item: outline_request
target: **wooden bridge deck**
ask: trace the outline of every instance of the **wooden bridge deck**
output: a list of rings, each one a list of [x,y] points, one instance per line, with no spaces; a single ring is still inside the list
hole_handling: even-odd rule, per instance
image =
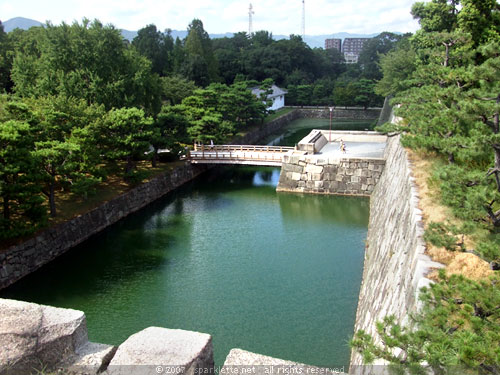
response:
[[[212,146],[203,145],[195,146],[194,150],[190,152],[190,159],[193,164],[237,164],[248,165],[271,166],[281,166],[284,154],[295,149],[293,147],[271,146],[241,145],[214,145]]]

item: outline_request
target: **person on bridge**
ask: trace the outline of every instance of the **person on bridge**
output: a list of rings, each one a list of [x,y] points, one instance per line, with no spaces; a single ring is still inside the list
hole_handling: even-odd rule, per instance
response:
[[[214,144],[212,138],[210,141],[210,149],[213,150],[214,148]]]
[[[344,155],[346,152],[346,147],[344,142],[341,138],[340,141],[340,150]]]

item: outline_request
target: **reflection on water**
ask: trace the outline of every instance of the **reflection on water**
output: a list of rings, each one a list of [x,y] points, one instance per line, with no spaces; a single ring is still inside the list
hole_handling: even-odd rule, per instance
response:
[[[368,224],[369,199],[356,197],[343,197],[319,195],[307,195],[287,193],[279,193],[278,196],[280,207],[284,219],[292,221],[299,217],[312,223],[325,222],[330,222],[338,225],[357,226],[362,228],[366,228]]]
[[[257,171],[254,175],[252,183],[253,186],[269,186],[276,187],[279,181],[280,174],[280,170],[278,169],[271,169],[273,170],[263,171]]]

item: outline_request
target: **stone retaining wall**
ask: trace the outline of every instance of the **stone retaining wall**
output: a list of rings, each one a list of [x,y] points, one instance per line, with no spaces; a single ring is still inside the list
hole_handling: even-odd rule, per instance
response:
[[[383,159],[375,159],[353,158],[331,159],[323,158],[319,155],[306,155],[302,153],[296,152],[293,154],[284,156],[284,160],[277,189],[279,191],[325,194],[351,195],[364,196],[370,196],[382,173],[385,162]]]
[[[378,120],[381,110],[380,108],[370,108],[366,109],[360,108],[335,108],[332,112],[332,119],[343,119],[366,120]],[[328,119],[330,116],[330,112],[328,107],[320,108],[296,108],[299,113],[299,117],[308,118],[321,118]]]
[[[326,194],[365,196],[370,196],[382,173],[386,161],[382,155],[378,158],[370,157],[335,157],[328,154],[312,154],[312,149],[316,150],[315,144],[309,143],[302,144],[310,140],[316,140],[320,146],[328,142],[327,138],[342,139],[349,142],[386,143],[387,137],[374,132],[364,131],[324,131],[314,130],[298,144],[299,149],[284,156],[277,191]]]
[[[406,152],[399,142],[399,137],[389,138],[386,148],[386,162],[384,171],[371,196],[369,227],[365,255],[363,277],[359,299],[355,324],[355,331],[362,329],[373,335],[376,333],[375,323],[382,320],[386,315],[395,315],[398,323],[405,323],[409,313],[416,309],[418,289],[431,283],[425,276],[431,267],[441,267],[439,263],[432,262],[425,252],[424,231],[421,212],[418,207],[419,200],[414,179],[411,174],[410,164]],[[367,366],[361,366],[362,359],[360,354],[352,352],[350,374],[367,374],[371,369]],[[379,367],[376,373],[381,374]]]

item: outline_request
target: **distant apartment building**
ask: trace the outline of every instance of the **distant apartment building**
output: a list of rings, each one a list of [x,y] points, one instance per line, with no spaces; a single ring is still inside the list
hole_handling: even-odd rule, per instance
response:
[[[360,54],[362,50],[364,45],[371,38],[345,38],[342,46],[342,50],[346,63],[357,63]]]
[[[334,38],[332,39],[326,39],[325,42],[325,49],[336,49],[340,52],[341,51],[342,41],[343,40],[339,39]]]

